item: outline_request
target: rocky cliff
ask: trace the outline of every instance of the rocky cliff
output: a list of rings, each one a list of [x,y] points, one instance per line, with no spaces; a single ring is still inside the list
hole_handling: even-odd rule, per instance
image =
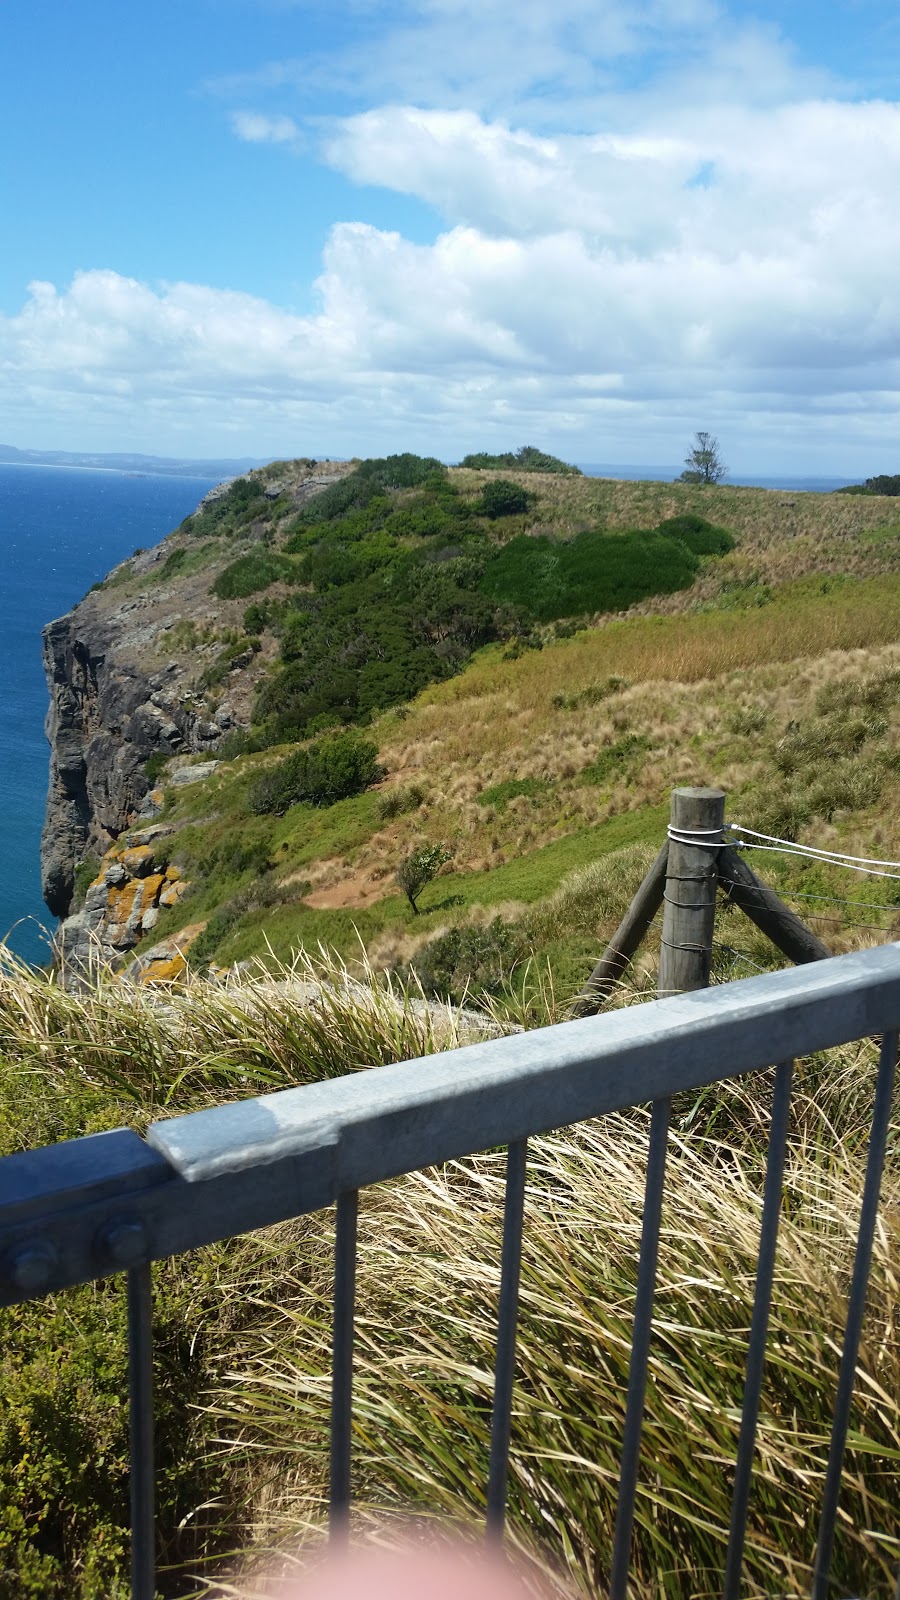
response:
[[[51,749],[49,786],[42,844],[42,884],[45,901],[53,915],[66,919],[72,909],[79,867],[106,859],[115,876],[121,864],[107,853],[127,830],[158,811],[147,763],[165,758],[213,752],[225,733],[249,724],[256,687],[273,649],[244,634],[245,599],[219,599],[213,591],[217,576],[230,564],[267,541],[304,501],[347,469],[342,463],[285,462],[249,475],[255,490],[248,515],[232,514],[225,484],[210,492],[191,519],[154,549],[140,552],[119,567],[68,614],[48,624],[43,635],[44,664],[51,699],[45,728]],[[95,881],[93,897],[99,910],[99,886]],[[110,932],[99,918],[100,938]]]

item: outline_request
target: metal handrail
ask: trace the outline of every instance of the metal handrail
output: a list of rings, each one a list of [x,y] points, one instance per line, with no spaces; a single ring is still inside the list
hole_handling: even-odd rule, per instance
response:
[[[488,1501],[488,1534],[502,1536],[507,1482],[527,1140],[535,1135],[652,1100],[654,1108],[611,1586],[611,1600],[624,1600],[627,1585],[665,1165],[669,1099],[673,1095],[777,1064],[755,1293],[724,1586],[725,1600],[735,1600],[739,1587],[775,1252],[794,1058],[865,1037],[882,1035],[874,1113],[813,1583],[813,1600],[825,1600],[841,1473],[890,1116],[900,1012],[900,943],[818,963],[259,1097],[152,1124],[145,1141],[124,1128],[0,1159],[0,1304],[9,1304],[122,1271],[129,1273],[133,1600],[152,1600],[154,1586],[151,1262],[337,1203],[330,1505],[332,1538],[348,1537],[357,1193],[362,1187],[499,1145],[509,1146]]]

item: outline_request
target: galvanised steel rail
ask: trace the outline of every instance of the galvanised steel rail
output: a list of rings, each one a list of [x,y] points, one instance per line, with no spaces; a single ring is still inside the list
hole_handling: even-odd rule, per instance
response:
[[[665,1167],[668,1102],[673,1094],[776,1065],[755,1294],[723,1593],[735,1600],[739,1587],[776,1245],[794,1057],[862,1038],[881,1035],[880,1062],[813,1581],[813,1600],[826,1598],[844,1452],[891,1109],[900,1008],[900,944],[851,955],[215,1108],[153,1124],[146,1141],[123,1129],[13,1155],[0,1161],[0,1303],[11,1304],[122,1271],[128,1274],[133,1600],[153,1600],[154,1576],[151,1262],[336,1203],[330,1522],[333,1540],[349,1535],[351,1425],[357,1196],[360,1188],[505,1143],[508,1157],[488,1498],[488,1536],[502,1537],[506,1495],[528,1137],[652,1100],[654,1108],[610,1594],[624,1600],[627,1586]]]

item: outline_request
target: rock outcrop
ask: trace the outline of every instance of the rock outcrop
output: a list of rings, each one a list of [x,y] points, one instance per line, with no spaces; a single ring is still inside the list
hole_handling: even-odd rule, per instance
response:
[[[51,746],[50,779],[42,844],[42,884],[45,901],[53,914],[65,918],[71,905],[76,865],[91,855],[99,857],[137,816],[151,786],[144,767],[151,755],[176,755],[209,750],[219,742],[224,731],[194,694],[184,691],[184,671],[175,660],[160,672],[150,672],[130,654],[130,608],[104,616],[93,595],[44,630],[44,658],[51,700],[45,729]]]
[[[161,909],[179,904],[188,886],[179,865],[168,860],[167,840],[172,830],[161,824],[130,836],[123,845],[113,845],[106,851],[95,879],[89,884],[82,908],[62,922],[55,941],[58,961],[70,972],[87,972],[93,965],[115,966],[156,926]]]

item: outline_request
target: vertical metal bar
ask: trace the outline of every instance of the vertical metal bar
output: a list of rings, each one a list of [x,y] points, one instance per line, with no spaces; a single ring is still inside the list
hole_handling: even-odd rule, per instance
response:
[[[131,1554],[131,1600],[154,1600],[155,1584],[154,1458],[152,1305],[151,1266],[147,1263],[129,1269],[127,1283],[130,1449]]]
[[[505,1196],[500,1295],[496,1352],[487,1512],[487,1536],[490,1541],[502,1541],[506,1505],[512,1400],[514,1380],[527,1155],[527,1140],[510,1143],[508,1148]]]
[[[886,1146],[889,1128],[897,1048],[897,1035],[895,1031],[884,1036],[881,1049],[858,1235],[848,1305],[847,1320],[839,1373],[831,1442],[827,1467],[813,1578],[812,1600],[827,1600],[835,1521],[862,1323],[864,1312]]]
[[[610,1583],[610,1600],[625,1600],[628,1582],[640,1446],[649,1355],[653,1303],[656,1276],[667,1148],[670,1102],[665,1099],[654,1102],[652,1111],[642,1233],[622,1456]]]
[[[354,1190],[340,1194],[337,1201],[336,1215],[330,1461],[329,1534],[332,1545],[344,1545],[349,1538],[353,1352],[354,1332],[358,1192]]]
[[[777,1067],[773,1096],[754,1300],[749,1342],[723,1593],[723,1600],[738,1600],[748,1511],[752,1467],[763,1375],[781,1203],[793,1069],[793,1062],[789,1061]]]

